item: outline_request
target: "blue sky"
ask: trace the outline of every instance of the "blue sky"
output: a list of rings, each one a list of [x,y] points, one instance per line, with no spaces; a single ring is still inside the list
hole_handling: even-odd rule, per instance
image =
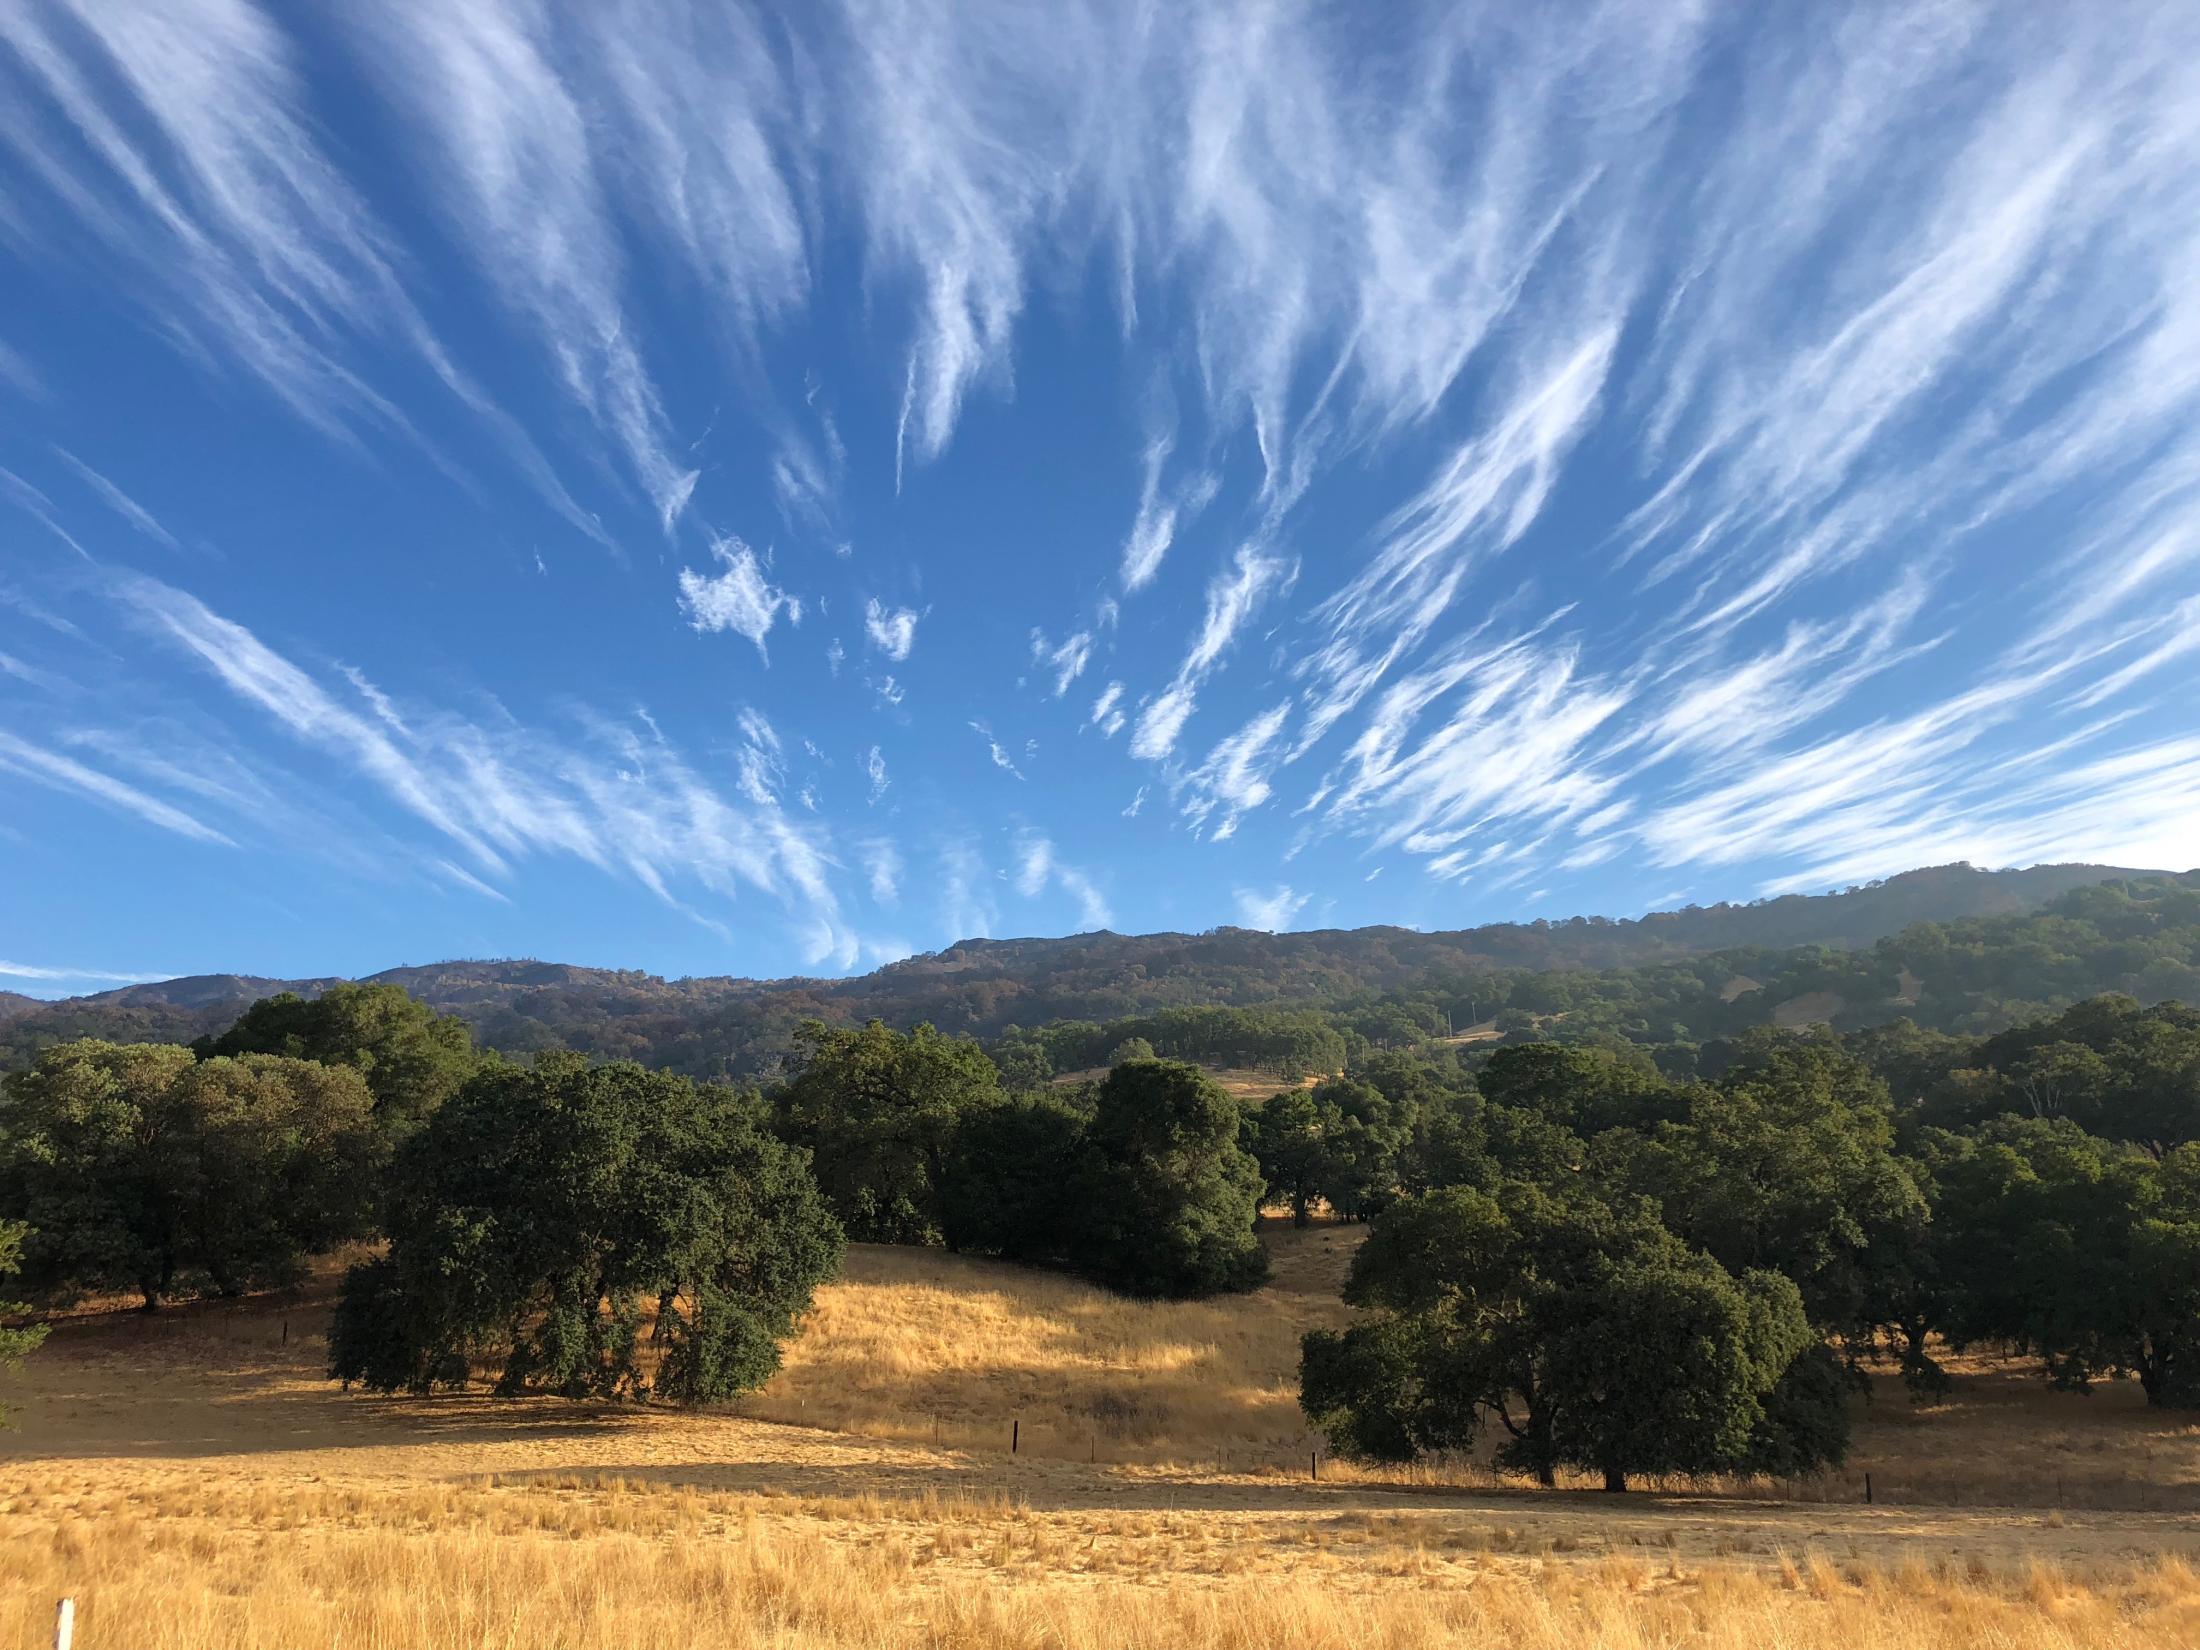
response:
[[[0,987],[55,994],[177,972],[352,973],[451,956],[530,955],[679,974],[842,973],[981,933],[1467,923],[1827,889],[1935,861],[2200,863],[2200,19],[2190,5],[1470,6],[827,4],[19,0],[0,19]]]

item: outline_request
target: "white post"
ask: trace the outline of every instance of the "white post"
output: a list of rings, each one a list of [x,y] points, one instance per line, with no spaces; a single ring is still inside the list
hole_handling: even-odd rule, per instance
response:
[[[73,1634],[74,1598],[64,1597],[58,1601],[54,1645],[54,1650],[71,1650]]]

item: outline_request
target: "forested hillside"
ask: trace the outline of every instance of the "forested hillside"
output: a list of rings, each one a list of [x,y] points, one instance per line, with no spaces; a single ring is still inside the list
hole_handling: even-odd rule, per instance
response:
[[[1501,1015],[1561,1037],[1608,1031],[1643,1041],[1701,1040],[1773,1020],[1868,1024],[1900,1012],[1950,1030],[1988,1029],[2105,990],[2193,998],[2191,920],[2179,907],[2151,907],[2145,934],[2085,901],[2099,884],[2153,875],[2077,864],[1988,873],[1960,865],[1925,869],[1837,894],[1685,909],[1636,919],[1511,923],[1437,934],[1388,927],[1275,934],[1228,928],[1202,933],[969,941],[847,980],[664,979],[647,973],[536,962],[458,962],[398,968],[373,976],[470,1022],[483,1044],[517,1054],[557,1046],[701,1075],[754,1074],[778,1063],[801,1021],[924,1023],[986,1039],[1072,1021],[1091,1030],[1059,1037],[1050,1058],[1077,1042],[1097,1059],[1111,1037],[1153,1036],[1152,1017],[1176,1010],[1271,1006],[1322,1013],[1380,1045]],[[311,998],[335,982],[214,975],[164,982],[51,1003],[0,1001],[0,1064],[19,1068],[44,1047],[81,1035],[124,1041],[187,1041],[226,1028],[250,1002],[288,989]],[[2018,927],[2051,901],[2062,920],[2038,929]],[[1277,1047],[1304,1044],[1291,1030]]]

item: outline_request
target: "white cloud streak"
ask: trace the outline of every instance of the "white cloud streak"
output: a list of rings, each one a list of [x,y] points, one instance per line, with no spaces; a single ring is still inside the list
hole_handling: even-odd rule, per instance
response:
[[[135,816],[167,832],[199,842],[225,846],[236,846],[232,838],[175,806],[94,768],[0,730],[0,767],[55,789],[87,797],[108,807]]]
[[[732,631],[752,641],[761,657],[769,658],[764,641],[783,612],[789,624],[800,624],[803,609],[800,600],[770,583],[755,552],[736,537],[713,541],[713,554],[726,570],[714,576],[683,568],[678,575],[680,611],[697,632]]]
[[[1296,572],[1294,564],[1246,545],[1238,550],[1229,569],[1210,581],[1202,624],[1169,686],[1143,709],[1129,749],[1135,758],[1157,761],[1170,753],[1195,706],[1195,692],[1220,661],[1245,622],[1267,596],[1290,583]]]
[[[906,661],[913,649],[919,613],[905,608],[891,608],[874,598],[867,600],[865,608],[865,634],[873,649],[895,662]]]
[[[1037,898],[1053,886],[1069,896],[1077,905],[1081,925],[1086,932],[1109,928],[1113,919],[1107,903],[1088,873],[1061,861],[1050,838],[1032,830],[1021,834],[1017,847],[1015,884],[1017,892],[1026,899]]]
[[[1234,894],[1241,926],[1268,932],[1284,932],[1290,929],[1298,914],[1310,901],[1312,895],[1295,891],[1288,885],[1280,884],[1267,891],[1240,887]]]

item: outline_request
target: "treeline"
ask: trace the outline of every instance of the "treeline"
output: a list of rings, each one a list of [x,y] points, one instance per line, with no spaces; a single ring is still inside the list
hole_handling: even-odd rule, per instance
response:
[[[311,1002],[274,997],[194,1047],[71,1042],[0,1083],[0,1248],[19,1246],[23,1287],[47,1300],[129,1288],[147,1302],[284,1281],[333,1244],[380,1236],[387,1251],[347,1275],[332,1336],[333,1374],[377,1388],[423,1391],[488,1374],[498,1390],[713,1400],[764,1380],[845,1240],[935,1245],[1069,1269],[1127,1294],[1184,1297],[1255,1286],[1266,1268],[1254,1227],[1263,1203],[1374,1222],[1346,1291],[1364,1316],[1305,1345],[1303,1401],[1340,1451],[1393,1458],[1465,1448],[1494,1427],[1505,1462],[1546,1478],[1571,1465],[1608,1475],[1806,1470],[1840,1456],[1854,1371],[1886,1355],[1921,1394],[1944,1387],[1943,1348],[1985,1345],[2022,1352],[2062,1387],[2130,1375],[2154,1404],[2200,1407],[2200,1011],[2100,997],[1983,1037],[1896,1023],[1648,1045],[1624,1037],[1458,1044],[1428,1036],[1438,1000],[1407,1003],[1401,1047],[1316,1016],[1230,1009],[1059,1027],[988,1050],[929,1028],[798,1026],[781,1079],[760,1091],[548,1050],[524,1065],[475,1048],[465,1026],[388,987],[344,986]],[[1246,1106],[1173,1053],[1327,1074]],[[2170,893],[2114,891],[2093,920],[2128,925]]]
[[[1946,1387],[1940,1349],[1981,1344],[2029,1355],[2058,1387],[2131,1375],[2153,1405],[2200,1406],[2200,1012],[2109,997],[1988,1040],[1901,1029],[1847,1036],[1755,1031],[1721,1048],[1716,1074],[1674,1078],[1646,1050],[1528,1043],[1446,1063],[1396,1055],[1265,1107],[1248,1129],[1273,1194],[1303,1209],[1317,1199],[1377,1221],[1345,1292],[1367,1315],[1347,1331],[1307,1337],[1302,1402],[1342,1452],[1393,1459],[1467,1447],[1495,1428],[1502,1462],[1549,1480],[1560,1465],[1600,1472],[1615,1486],[1638,1474],[1794,1471],[1837,1458],[1846,1432],[1845,1377],[1876,1352],[1893,1358],[1920,1394]]]
[[[286,994],[255,1004],[231,1027],[192,1046],[70,1041],[0,1082],[0,1254],[48,1304],[127,1289],[153,1311],[168,1299],[294,1282],[309,1259],[353,1239],[387,1238],[387,1252],[347,1273],[331,1335],[332,1375],[377,1389],[426,1392],[488,1371],[497,1391],[712,1400],[760,1383],[846,1241],[938,1242],[1068,1268],[1137,1295],[1188,1295],[1253,1286],[1266,1270],[1254,1228],[1263,1181],[1239,1141],[1239,1108],[1194,1066],[1150,1059],[1127,1061],[1089,1091],[1056,1099],[1010,1094],[977,1044],[932,1033],[800,1027],[793,1073],[770,1094],[550,1050],[524,1065],[476,1049],[463,1021],[431,1011],[395,987],[343,985],[310,1002]]]
[[[1132,1050],[1142,1055],[1266,1071],[1288,1080],[1341,1068],[1357,1036],[1333,1014],[1318,1010],[1202,1005],[1122,1017],[1106,1022],[1064,1021],[1031,1031],[1013,1030],[992,1045],[991,1054],[1009,1082],[1022,1087],[1043,1083],[1054,1077],[1117,1064]]]

